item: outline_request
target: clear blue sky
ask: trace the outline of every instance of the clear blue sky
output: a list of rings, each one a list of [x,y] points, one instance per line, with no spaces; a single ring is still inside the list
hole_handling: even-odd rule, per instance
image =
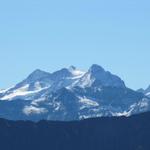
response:
[[[126,82],[127,86],[136,89],[142,87],[144,88],[150,84],[150,0],[68,0],[5,0],[0,2],[0,66],[1,70],[0,81],[0,88],[5,88],[15,84],[25,78],[30,73],[37,68],[52,72],[53,71],[63,67],[67,67],[71,65],[74,65],[85,70],[94,63],[96,63],[102,66],[106,69],[118,75]]]

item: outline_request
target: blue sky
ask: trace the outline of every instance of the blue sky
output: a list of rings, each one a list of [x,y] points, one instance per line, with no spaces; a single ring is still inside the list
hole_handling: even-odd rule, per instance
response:
[[[67,0],[53,0],[55,1],[47,0],[6,0],[0,2],[0,66],[1,70],[0,83],[0,88],[6,88],[22,80],[30,73],[37,68],[52,72],[53,71],[63,67],[67,67],[73,65],[83,69],[84,70],[88,69],[92,64],[97,63],[113,73],[118,75],[126,82],[127,86],[136,89],[141,87],[146,88],[150,82],[150,71],[149,67],[150,63],[150,0],[78,0],[73,1]]]

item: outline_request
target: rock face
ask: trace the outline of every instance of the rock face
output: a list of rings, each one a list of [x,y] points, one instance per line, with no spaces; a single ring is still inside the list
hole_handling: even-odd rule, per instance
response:
[[[129,117],[124,117],[98,118],[85,120],[81,121],[67,122],[58,122],[42,121],[35,123],[28,121],[8,121],[0,118],[0,142],[2,150],[149,150],[150,144],[150,113],[145,113]]]
[[[91,66],[87,72],[82,71],[73,66],[69,68],[64,68],[60,70],[53,73],[48,73],[44,71],[40,70],[36,70],[32,73],[23,81],[19,83],[15,86],[11,88],[4,90],[0,90],[0,117],[13,120],[28,120],[37,121],[45,119],[48,120],[59,120],[63,121],[78,120],[88,118],[107,116],[129,116],[133,114],[149,111],[150,109],[150,98],[142,93],[134,91],[126,87],[125,83],[117,76],[109,72],[104,70],[102,67],[95,64]]]
[[[141,89],[137,90],[137,91],[142,93],[147,96],[150,97],[150,85],[144,90],[145,89]]]

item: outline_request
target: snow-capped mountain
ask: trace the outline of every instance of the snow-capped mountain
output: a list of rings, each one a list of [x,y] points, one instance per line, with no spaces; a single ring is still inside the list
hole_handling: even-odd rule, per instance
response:
[[[124,82],[117,76],[114,75],[109,72],[104,70],[101,66],[96,65],[92,65],[91,67],[85,75],[81,77],[79,81],[78,81],[76,85],[82,87],[82,88],[89,87],[93,85],[98,86],[106,86],[117,87],[124,88],[125,86]]]
[[[125,83],[117,76],[109,72],[104,70],[101,66],[96,65],[92,65],[87,72],[82,71],[73,66],[69,68],[64,68],[60,70],[53,73],[50,73],[39,70],[36,70],[32,73],[24,80],[15,86],[5,90],[0,90],[0,116],[7,119],[18,120],[31,120],[35,121],[43,119],[54,120],[76,120],[85,118],[105,116],[129,116],[136,113],[144,112],[150,110],[150,98],[139,92],[134,91],[126,87]]]
[[[11,100],[19,98],[26,99],[33,99],[34,96],[37,96],[37,94],[42,93],[47,89],[50,91],[55,91],[64,87],[70,86],[75,82],[81,77],[83,76],[84,72],[81,71],[72,66],[68,69],[64,68],[51,74],[44,71],[39,70],[39,69],[30,74],[26,79],[19,83],[15,86],[5,90],[0,91],[0,99],[3,100]]]

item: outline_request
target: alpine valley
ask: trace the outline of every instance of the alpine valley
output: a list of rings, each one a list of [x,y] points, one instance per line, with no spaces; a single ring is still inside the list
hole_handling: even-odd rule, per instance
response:
[[[112,116],[131,116],[131,115],[145,112],[150,111],[150,87],[146,90],[141,89],[137,91],[135,91],[127,87],[122,79],[117,76],[109,72],[104,70],[101,66],[94,64],[89,69],[87,72],[81,71],[72,65],[70,68],[65,68],[60,70],[53,73],[49,73],[41,70],[36,70],[32,73],[24,80],[13,87],[5,90],[0,90],[0,118],[3,118],[11,120],[29,120],[33,121],[46,120],[53,120],[66,121],[79,120],[89,118],[93,118],[105,116],[111,117]]]

